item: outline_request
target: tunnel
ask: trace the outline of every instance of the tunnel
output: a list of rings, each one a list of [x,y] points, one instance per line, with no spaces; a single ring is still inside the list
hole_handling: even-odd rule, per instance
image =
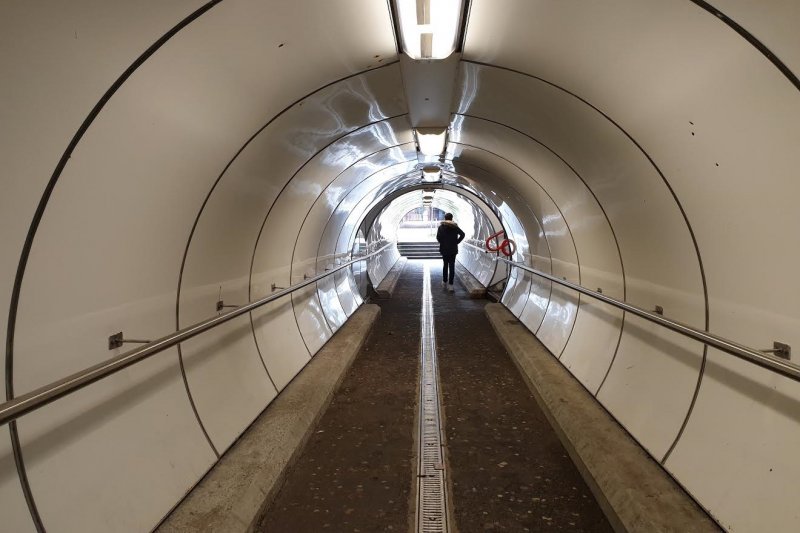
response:
[[[800,4],[791,1],[483,0],[410,2],[420,17],[438,5],[454,7],[454,38],[442,54],[422,35],[404,35],[405,0],[223,0],[31,2],[4,1],[0,23],[2,153],[0,323],[4,324],[3,413],[21,399],[41,402],[29,412],[4,418],[0,446],[0,531],[148,531],[156,528],[367,303],[400,260],[397,226],[410,210],[426,206],[453,213],[467,235],[459,248],[458,265],[488,290],[590,397],[720,528],[730,531],[797,531],[800,430],[800,369],[787,359],[800,339],[799,287],[792,259],[800,249],[799,179],[800,90]],[[35,399],[39,390],[227,312],[235,317],[56,398]],[[724,341],[704,342],[654,322],[661,316]],[[486,239],[494,234],[513,242],[504,253],[486,251]],[[612,299],[643,310],[653,321],[613,304]],[[757,362],[730,352],[764,353]],[[277,298],[254,309],[245,306],[273,295]]]

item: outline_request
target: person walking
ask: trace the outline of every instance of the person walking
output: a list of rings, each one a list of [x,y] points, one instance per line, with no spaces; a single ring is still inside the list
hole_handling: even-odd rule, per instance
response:
[[[454,292],[455,259],[458,252],[458,244],[465,238],[465,234],[453,220],[453,213],[446,213],[444,221],[442,221],[437,231],[437,240],[439,243],[439,250],[443,260],[443,280],[442,285],[447,288],[450,292]]]

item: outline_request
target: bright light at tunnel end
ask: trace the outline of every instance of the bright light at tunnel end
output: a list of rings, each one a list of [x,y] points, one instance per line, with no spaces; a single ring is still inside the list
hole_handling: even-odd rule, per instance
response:
[[[464,6],[464,0],[394,0],[401,37],[403,51],[413,59],[444,59],[451,55],[456,48],[456,42]]]

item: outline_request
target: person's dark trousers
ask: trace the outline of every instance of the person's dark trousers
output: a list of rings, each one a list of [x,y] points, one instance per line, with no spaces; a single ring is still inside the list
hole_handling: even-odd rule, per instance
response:
[[[454,282],[455,268],[455,264],[456,254],[451,254],[453,255],[447,254],[449,255],[442,255],[443,263],[443,280],[448,283],[452,285]]]

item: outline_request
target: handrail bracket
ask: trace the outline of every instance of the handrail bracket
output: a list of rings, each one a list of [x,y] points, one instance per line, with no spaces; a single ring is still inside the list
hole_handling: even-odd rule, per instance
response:
[[[221,312],[225,308],[237,308],[241,306],[237,305],[233,305],[225,304],[223,300],[218,300],[216,304],[216,308],[217,312]]]
[[[149,340],[127,339],[123,338],[123,333],[121,331],[108,337],[108,349],[111,350],[115,349],[120,348],[126,343],[131,343],[146,344],[152,342]]]
[[[787,344],[776,341],[773,341],[773,349],[765,349],[760,351],[765,353],[769,353],[773,354],[777,357],[787,360],[791,360],[791,346]]]

